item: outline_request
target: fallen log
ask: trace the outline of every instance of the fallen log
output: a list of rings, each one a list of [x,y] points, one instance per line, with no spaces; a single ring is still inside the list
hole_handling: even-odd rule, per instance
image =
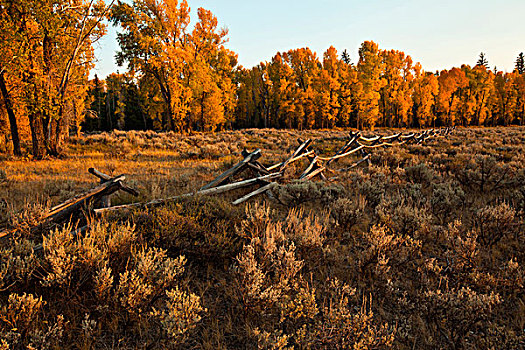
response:
[[[334,160],[348,156],[356,152],[357,152],[365,147],[364,145],[360,145],[360,146],[349,151],[345,153],[337,155],[330,157],[318,157],[318,160],[327,161]]]
[[[414,138],[416,134],[415,133],[411,133],[406,135],[401,135],[400,138],[404,140],[409,139],[410,139]]]
[[[362,144],[358,142],[358,144],[364,148],[368,149],[372,149],[377,148],[388,146],[392,146],[395,144],[389,143],[381,143],[377,144],[369,145]]]
[[[92,202],[99,201],[103,197],[111,194],[121,189],[122,181],[126,178],[123,174],[107,181],[93,189],[79,195],[50,209],[42,218],[39,224],[30,229],[42,228],[51,223],[59,223],[68,219],[75,213]],[[0,232],[0,238],[4,238],[10,236],[19,230],[17,228]]]
[[[345,144],[342,148],[338,150],[334,156],[337,156],[344,153],[348,151],[348,150],[358,139],[358,135],[354,136],[352,136],[351,140]],[[338,158],[334,158],[329,160],[328,159],[327,165],[330,165],[331,162],[337,159]]]
[[[312,161],[308,167],[304,171],[300,176],[299,179],[303,179],[305,177],[314,169],[317,164],[318,159],[317,155]]]
[[[251,163],[259,167],[265,171],[269,174],[270,173],[268,169],[261,163],[257,160],[252,160]]]
[[[402,134],[400,133],[396,134],[390,136],[384,137],[383,136],[382,141],[394,141],[400,138]]]
[[[369,161],[370,157],[370,154],[367,154],[365,157],[359,160],[350,166],[345,168],[335,170],[338,172],[345,172],[354,168],[355,168],[364,162]],[[340,176],[335,176],[330,178],[329,177],[328,181],[332,181],[336,180],[340,178]]]
[[[365,157],[359,160],[350,166],[346,168],[338,169],[338,171],[347,171],[352,169],[358,166],[364,162],[369,161],[371,156],[370,154],[367,154]]]
[[[110,212],[114,212],[122,210],[127,210],[148,207],[154,207],[168,202],[172,202],[177,200],[195,196],[201,196],[218,194],[226,192],[245,187],[248,187],[266,180],[270,180],[278,178],[282,176],[282,173],[273,173],[271,174],[262,176],[246,180],[211,188],[163,199],[154,200],[146,203],[136,203],[111,207],[107,208],[94,209],[94,213],[98,215]]]
[[[365,138],[367,137],[360,136],[359,139],[359,141],[372,142],[376,142],[382,138],[382,136],[376,136],[369,138]]]
[[[256,172],[257,174],[262,175],[267,175],[271,173],[265,168],[258,165],[260,164],[258,164],[253,162],[249,162],[248,164],[247,162],[247,166]]]
[[[371,161],[369,156],[370,154],[364,151],[366,150],[362,149],[360,152],[363,157],[367,159],[366,160],[369,167],[371,165]]]
[[[322,173],[326,168],[323,166],[312,171],[307,175],[302,178],[301,180],[305,181],[306,180],[310,180],[314,177],[319,174],[321,174],[321,176],[323,176]]]

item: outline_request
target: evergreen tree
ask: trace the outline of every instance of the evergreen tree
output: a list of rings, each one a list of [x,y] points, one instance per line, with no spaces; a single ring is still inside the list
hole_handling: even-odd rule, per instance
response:
[[[477,62],[476,66],[482,66],[488,69],[489,69],[488,59],[487,61],[485,54],[486,53],[481,52],[479,56],[479,58]]]
[[[351,61],[350,56],[346,49],[345,49],[342,54],[341,59],[343,62],[347,64],[351,64]]]
[[[105,82],[100,80],[95,73],[94,79],[89,82],[89,87],[87,92],[86,109],[86,116],[82,124],[82,129],[88,131],[103,130],[107,130],[105,119],[106,110],[105,101]]]
[[[515,63],[515,68],[518,73],[521,74],[525,73],[525,57],[522,51],[518,56]]]

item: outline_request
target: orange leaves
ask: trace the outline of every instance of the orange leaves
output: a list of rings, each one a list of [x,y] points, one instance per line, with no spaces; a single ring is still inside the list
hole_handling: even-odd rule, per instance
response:
[[[440,89],[437,102],[438,102],[438,109],[443,115],[443,120],[446,125],[455,125],[458,108],[460,89],[467,87],[469,82],[464,72],[458,68],[453,68],[449,71],[442,71],[438,79]]]
[[[388,126],[405,126],[409,124],[409,115],[413,106],[412,95],[412,82],[414,78],[411,56],[405,56],[404,52],[393,50],[381,52],[384,66],[382,75],[385,80],[385,84],[381,90],[381,96],[382,100],[381,107],[381,113],[384,120],[384,124]]]
[[[417,69],[416,71],[416,76],[413,83],[413,94],[414,114],[414,118],[420,126],[430,126],[435,119],[434,108],[439,89],[438,79],[433,73],[425,73],[421,75]]]

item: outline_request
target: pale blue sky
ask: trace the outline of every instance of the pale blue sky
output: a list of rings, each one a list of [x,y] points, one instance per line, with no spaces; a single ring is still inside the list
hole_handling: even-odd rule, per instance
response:
[[[499,70],[512,71],[517,54],[525,51],[525,0],[433,0],[361,0],[334,1],[292,0],[243,1],[227,0],[188,0],[194,14],[198,6],[210,9],[218,18],[220,26],[229,28],[229,41],[227,47],[239,54],[239,63],[245,67],[251,67],[262,61],[269,61],[276,52],[302,47],[309,47],[320,56],[331,44],[340,52],[347,48],[353,61],[357,63],[357,50],[364,40],[373,40],[383,49],[397,49],[411,55],[414,61],[420,61],[426,71],[446,69],[463,64],[474,65],[481,51],[485,52],[491,67],[497,66]],[[114,58],[118,45],[114,28],[109,28],[109,34],[101,40],[96,50],[98,62],[92,76],[96,73],[102,78],[114,71],[125,71],[125,67],[117,67]]]

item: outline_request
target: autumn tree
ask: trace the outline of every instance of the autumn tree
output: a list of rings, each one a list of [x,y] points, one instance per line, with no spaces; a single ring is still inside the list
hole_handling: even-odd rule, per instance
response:
[[[494,89],[492,101],[492,112],[494,116],[492,122],[493,126],[497,123],[506,126],[510,124],[513,120],[517,99],[517,92],[513,85],[516,78],[518,77],[518,73],[508,73],[498,72],[494,79]]]
[[[345,127],[351,126],[354,121],[357,120],[357,110],[358,112],[357,103],[358,79],[358,73],[356,67],[352,64],[339,64],[339,76],[340,82],[338,98],[340,107],[338,117],[338,125]]]
[[[483,124],[489,113],[488,102],[493,83],[493,73],[487,70],[485,66],[478,65],[473,68],[466,65],[461,68],[468,80],[468,85],[462,91],[461,100],[459,110],[459,114],[462,120],[462,124],[466,126],[472,124],[479,125]]]
[[[274,91],[278,93],[280,105],[278,112],[278,116],[282,123],[289,128],[293,127],[298,128],[300,123],[301,123],[303,110],[297,99],[300,89],[295,79],[293,70],[288,62],[285,58],[286,54],[277,53],[272,59],[271,65],[273,74],[273,83]]]
[[[464,72],[459,68],[452,68],[450,71],[443,70],[438,77],[439,89],[439,93],[437,99],[438,112],[440,113],[442,122],[446,125],[455,125],[459,106],[461,89],[468,86],[468,80],[466,77]]]
[[[256,125],[256,121],[253,119],[257,113],[254,112],[255,106],[255,101],[256,97],[254,86],[253,86],[256,80],[255,75],[256,77],[255,67],[251,69],[246,69],[242,67],[239,67],[236,72],[236,81],[238,86],[237,93],[237,102],[235,114],[236,116],[236,122],[235,126],[240,128],[249,127]]]
[[[0,91],[8,118],[11,137],[13,145],[13,153],[18,156],[21,155],[20,138],[18,128],[18,124],[13,103],[13,98],[8,88],[8,84],[6,81],[6,71],[13,68],[21,47],[17,45],[20,41],[17,29],[16,22],[12,20],[16,15],[12,12],[16,11],[16,6],[13,1],[0,0],[0,52],[3,52],[0,56]]]
[[[199,8],[198,13],[198,20],[192,32],[188,34],[188,27],[190,23],[190,10],[187,1],[167,0],[135,0],[131,5],[120,1],[113,11],[112,20],[123,27],[124,32],[117,35],[121,50],[117,55],[117,61],[121,66],[125,61],[131,71],[152,77],[158,83],[165,106],[165,114],[164,127],[174,130],[184,131],[191,127],[203,129],[214,129],[217,125],[224,124],[233,114],[234,105],[233,70],[237,63],[236,55],[223,47],[228,30],[218,30],[216,17],[209,11]]]
[[[413,101],[413,109],[414,123],[418,126],[422,126],[427,127],[435,123],[435,110],[436,100],[439,90],[438,78],[432,73],[423,71],[421,66],[418,62],[414,67],[413,93],[412,97]]]
[[[50,0],[40,1],[30,0],[22,1],[4,1],[2,17],[16,28],[15,36],[3,45],[11,45],[10,58],[3,63],[3,73],[12,81],[16,80],[20,88],[19,97],[25,108],[29,121],[32,138],[33,154],[39,159],[46,154],[57,155],[61,154],[61,145],[69,129],[70,123],[75,123],[74,119],[83,113],[77,109],[84,105],[78,102],[85,96],[84,86],[94,58],[92,44],[105,33],[105,27],[102,22],[111,4],[106,6],[103,0],[80,1]]]
[[[359,61],[357,66],[358,74],[357,101],[358,114],[357,127],[361,129],[365,126],[370,127],[372,130],[377,123],[379,118],[379,111],[380,89],[384,86],[385,82],[381,75],[383,64],[378,45],[372,41],[365,41],[361,46],[359,50]]]
[[[66,114],[68,104],[77,92],[84,96],[85,90],[79,91],[78,87],[84,85],[87,80],[89,70],[93,65],[93,43],[105,34],[105,26],[102,22],[111,6],[112,2],[107,5],[102,0],[79,1],[73,6],[67,1],[50,0],[45,2],[37,1],[35,6],[37,11],[42,11],[41,17],[35,19],[39,26],[39,34],[42,39],[41,56],[36,59],[30,60],[30,65],[37,69],[37,73],[41,77],[28,76],[29,85],[36,85],[51,92],[43,99],[44,108],[41,115],[44,128],[44,143],[48,153],[56,155],[61,152],[61,144],[68,130],[68,122]],[[38,112],[32,119],[40,117]]]
[[[380,106],[380,116],[382,117],[383,125],[391,127],[407,126],[410,122],[409,117],[412,107],[411,85],[413,80],[412,65],[412,60],[410,56],[406,56],[404,52],[393,50],[388,51],[382,51],[381,56],[382,56],[383,70],[382,77],[385,83],[380,92],[381,97]]]
[[[278,65],[273,62],[262,62],[251,69],[240,68],[237,73],[237,78],[238,83],[237,96],[238,101],[236,115],[237,124],[249,127],[280,127],[279,123],[286,123],[286,120],[280,121],[280,117],[287,118],[279,114],[279,107],[282,108],[281,99],[279,93],[280,83],[286,84],[281,78]]]
[[[284,54],[285,59],[293,71],[295,82],[298,87],[296,94],[293,98],[299,113],[298,127],[299,129],[315,127],[316,123],[315,93],[314,86],[315,79],[320,70],[320,63],[315,53],[308,48],[301,48],[299,49],[291,50]]]
[[[175,129],[182,130],[186,113],[189,108],[189,101],[192,93],[182,79],[185,62],[189,59],[190,52],[186,47],[188,38],[186,31],[190,21],[190,9],[186,1],[169,0],[163,1],[135,0],[130,4],[119,1],[112,11],[112,21],[123,28],[123,32],[119,33],[117,38],[121,51],[117,53],[116,59],[119,66],[127,62],[130,72],[152,77],[158,85],[165,104],[165,111],[163,121],[163,126],[169,129]]]
[[[519,125],[523,125],[525,117],[525,74],[519,74],[514,76],[513,84],[516,92],[515,113],[514,111],[515,118],[519,123]]]
[[[341,85],[340,72],[340,66],[343,62],[338,59],[337,51],[332,45],[323,55],[322,69],[320,71],[315,82],[315,97],[317,112],[317,126],[324,128],[332,128],[335,126],[340,109],[339,97]]]

